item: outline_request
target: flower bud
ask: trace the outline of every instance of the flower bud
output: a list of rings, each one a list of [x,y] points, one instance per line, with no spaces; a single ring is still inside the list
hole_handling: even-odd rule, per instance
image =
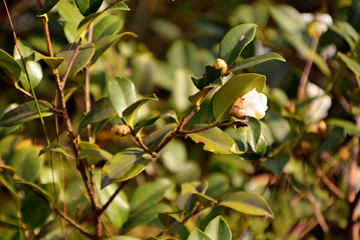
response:
[[[221,69],[222,69],[222,74],[225,74],[227,70],[227,66],[228,67],[226,62],[222,59],[218,58],[215,62],[213,66],[214,66],[214,68],[218,70]]]
[[[114,125],[111,129],[111,130],[115,135],[124,136],[128,135],[130,132],[130,127],[125,124],[118,124]]]
[[[323,134],[326,133],[327,129],[327,125],[326,125],[325,121],[321,120],[320,122],[319,120],[318,127],[319,132]]]
[[[240,107],[236,105],[233,105],[231,109],[229,111],[229,115],[236,118],[239,118],[246,115],[246,113],[243,107]]]

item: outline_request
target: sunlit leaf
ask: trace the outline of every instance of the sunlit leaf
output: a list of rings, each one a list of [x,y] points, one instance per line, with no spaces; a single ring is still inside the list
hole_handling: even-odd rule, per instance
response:
[[[130,199],[130,206],[131,212],[132,214],[143,210],[157,203],[164,197],[165,193],[174,188],[174,184],[170,181],[167,179],[158,179],[154,181],[154,182],[143,185],[136,188]]]
[[[22,70],[22,73],[20,77],[20,81],[22,85],[25,90],[30,90],[29,79],[33,88],[35,88],[41,81],[43,77],[43,72],[40,63],[36,62],[34,53],[32,51],[33,49],[31,45],[26,42],[22,40],[18,39],[18,44],[22,57],[23,55],[23,60],[22,59],[20,55],[16,46],[14,48],[14,58],[18,61],[21,66]],[[25,73],[25,67],[26,69],[28,75]],[[24,59],[25,66],[24,68],[23,61]]]
[[[135,87],[132,81],[127,78],[123,77],[119,78],[119,77],[115,78],[108,79],[107,90],[109,98],[109,99],[112,105],[119,117],[123,117],[123,112],[126,108],[132,104],[137,101],[137,95]]]
[[[13,126],[19,124],[38,118],[39,116],[34,100],[23,104],[7,112],[1,117],[0,122],[0,126]],[[45,105],[40,104],[39,105],[40,110],[43,118],[44,117],[51,116],[53,113],[49,108],[44,106],[44,105],[51,107],[52,107],[51,104],[45,101],[41,100],[38,101],[41,102]]]
[[[243,60],[235,64],[228,69],[228,72],[237,71],[241,70],[257,65],[266,61],[273,60],[279,60],[285,62],[286,60],[280,55],[276,53],[271,52],[263,55],[251,57]]]
[[[239,192],[232,194],[220,202],[219,205],[231,208],[237,211],[247,214],[261,216],[268,216],[274,218],[274,216],[268,204],[264,199],[263,197],[257,194],[248,192]]]
[[[50,145],[40,151],[39,154],[39,156],[47,152],[57,152],[65,155],[66,156],[71,157],[69,158],[75,159],[75,155],[74,157],[73,153],[58,145]]]
[[[35,61],[44,60],[47,65],[54,71],[56,69],[64,62],[64,58],[60,57],[49,57],[42,54],[36,51],[32,50],[33,53],[34,51],[35,57]]]
[[[236,99],[244,95],[255,88],[257,92],[261,93],[265,86],[266,77],[263,75],[250,73],[246,74],[238,75],[232,78],[225,83],[213,97],[213,106],[208,106],[213,108],[213,115],[217,122],[229,120],[230,118],[229,111]]]
[[[208,87],[206,87],[201,90],[195,94],[190,96],[189,97],[189,101],[196,106],[199,106],[201,101],[206,94],[209,94],[207,93],[216,87],[210,86]]]
[[[283,30],[289,32],[297,32],[305,30],[306,25],[302,18],[300,13],[293,7],[289,5],[283,4],[269,4],[268,6],[270,11],[269,11],[271,16],[278,25]]]
[[[178,124],[174,123],[170,124],[169,124],[154,132],[153,132],[145,138],[144,139],[143,141],[146,146],[151,150],[153,151],[165,140],[167,136],[169,136],[174,129],[178,127]]]
[[[136,123],[136,117],[139,113],[139,110],[141,106],[151,100],[159,101],[155,94],[154,94],[147,98],[141,99],[132,104],[125,109],[122,114],[124,122],[125,121],[132,129]]]
[[[156,116],[148,120],[137,125],[134,130],[137,135],[140,134],[143,128],[153,125],[156,121],[163,117],[170,117],[175,120],[176,123],[179,123],[176,113],[172,110],[167,110],[162,112]]]
[[[176,205],[178,210],[186,210],[186,215],[188,216],[192,214],[196,209],[199,203],[199,201],[195,195],[190,193],[192,192],[196,192],[202,194],[204,194],[208,187],[208,182],[199,182],[195,181],[197,182],[186,183],[184,190],[185,188],[185,190],[190,189],[190,190],[187,194],[183,194],[182,189],[180,192],[176,200]],[[192,184],[192,187],[187,186]],[[194,187],[195,191],[193,189]]]
[[[197,228],[195,228],[190,234],[188,238],[186,239],[189,240],[212,240],[212,238]]]
[[[191,194],[199,201],[201,205],[206,206],[210,204],[216,200],[200,192],[195,188],[196,186],[196,185],[189,183],[183,183],[181,186],[181,192],[182,196],[188,195]]]
[[[209,84],[216,86],[221,86],[222,84],[222,80],[221,73],[222,69],[216,69],[212,66],[210,65],[206,65],[205,68],[205,72],[202,77],[199,78],[195,77],[191,77],[192,80],[195,86],[200,90],[201,90],[205,87],[211,85]]]
[[[345,120],[341,119],[331,118],[332,119],[328,119],[326,122],[329,128],[330,127],[340,127],[344,129],[346,133],[353,136],[360,137],[360,132],[357,127],[355,123]]]
[[[70,79],[78,73],[85,65],[89,63],[95,51],[95,47],[93,43],[86,43],[81,45],[74,60],[69,73],[68,78]],[[63,63],[60,67],[61,71],[60,73],[61,77],[63,77],[68,68],[72,58],[78,45],[77,43],[71,43],[63,48],[60,52],[56,54],[56,57],[61,57],[65,59]]]
[[[220,58],[226,61],[227,65],[230,66],[236,61],[245,47],[254,39],[255,35],[255,30],[257,25],[255,24],[245,23],[247,24],[242,24],[237,26],[232,29],[225,35],[220,44],[219,57]]]
[[[149,163],[152,162],[152,158],[150,154],[141,149],[137,148],[129,148],[125,150],[114,155],[104,166],[102,170],[101,184],[101,188],[103,188],[114,182],[121,182],[132,178],[140,174]]]
[[[130,8],[122,1],[120,2],[119,2],[115,4],[112,6],[111,6],[110,10],[119,10],[130,11]]]
[[[103,13],[101,12],[97,12],[99,13],[93,13],[87,16],[78,24],[77,31],[78,34],[84,34],[86,29],[87,29],[92,22],[101,14]]]
[[[108,160],[112,158],[113,156],[113,155],[106,151],[102,149],[84,149],[86,150],[82,150],[78,157],[78,159],[88,158],[87,159],[87,163],[90,164],[95,164],[99,162],[99,161],[103,159]],[[92,159],[92,161],[89,161],[89,159]]]
[[[93,41],[95,42],[105,36],[112,35],[117,33],[123,28],[124,22],[120,17],[116,15],[104,14],[102,18],[98,17],[100,18],[100,20],[96,19],[94,22],[93,37]]]
[[[360,64],[355,60],[351,58],[340,52],[337,53],[340,58],[345,62],[349,69],[351,69],[351,71],[358,76],[360,76]]]
[[[232,238],[231,230],[230,229],[228,225],[225,221],[221,216],[219,216],[215,218],[206,226],[204,233],[208,235],[212,240],[231,240]]]
[[[186,209],[181,211],[173,212],[169,212],[159,213],[158,218],[159,216],[159,219],[165,228],[166,229],[168,228],[175,223],[175,221],[181,222],[184,220],[185,216]]]

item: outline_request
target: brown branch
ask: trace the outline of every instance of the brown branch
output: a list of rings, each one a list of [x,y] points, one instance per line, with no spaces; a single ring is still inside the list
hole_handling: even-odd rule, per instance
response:
[[[70,71],[75,59],[81,45],[80,46],[81,40],[81,38],[78,42],[73,55],[69,63],[68,68],[67,68],[62,80],[62,90],[65,86],[65,84],[68,77]]]

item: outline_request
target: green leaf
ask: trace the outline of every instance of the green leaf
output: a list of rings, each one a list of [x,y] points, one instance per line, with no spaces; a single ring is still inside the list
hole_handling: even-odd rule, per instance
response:
[[[118,236],[116,237],[108,238],[105,240],[140,240],[142,239],[126,236]]]
[[[195,228],[190,234],[187,239],[188,240],[213,240],[212,238],[197,228]]]
[[[78,157],[78,159],[88,158],[87,159],[87,163],[90,164],[94,164],[98,163],[101,159],[110,160],[113,156],[113,155],[106,151],[101,149],[86,149],[82,151],[81,152]],[[88,160],[92,159],[91,160],[91,161]]]
[[[290,154],[283,154],[277,158],[271,159],[269,159],[262,163],[261,166],[269,170],[274,173],[280,178],[283,171],[284,166],[290,161]]]
[[[77,28],[78,25],[84,18],[72,2],[62,1],[60,1],[56,6],[58,10],[59,15],[65,20],[64,27],[64,31],[66,38],[67,39],[69,43],[76,41],[77,35],[78,37]],[[82,35],[83,36],[85,35],[85,31]]]
[[[158,218],[159,216],[159,219],[165,228],[166,229],[167,229],[175,223],[175,221],[182,222],[184,219],[185,218],[185,214],[186,210],[182,210],[182,211],[173,212],[169,212],[159,213]]]
[[[181,186],[181,196],[183,196],[191,194],[196,197],[196,198],[200,203],[203,206],[207,206],[216,200],[199,192],[195,187],[197,185],[195,185],[191,183],[183,183]]]
[[[137,96],[135,87],[132,81],[127,78],[123,77],[119,78],[119,77],[115,78],[108,79],[107,90],[109,98],[109,99],[113,107],[120,118],[124,117],[123,116],[123,112],[126,108],[132,104],[137,101]]]
[[[17,83],[21,75],[21,67],[19,63],[11,56],[6,52],[4,50],[0,49],[0,68],[9,79],[15,84]]]
[[[166,179],[158,179],[151,183],[148,183],[137,188],[135,190],[130,200],[130,208],[131,214],[141,211],[157,203],[164,197],[165,193],[173,189],[174,185],[170,180]]]
[[[68,79],[70,79],[76,75],[85,65],[89,63],[95,51],[95,47],[93,43],[86,43],[81,45],[79,49],[75,58],[68,76]],[[60,50],[60,52],[56,54],[56,57],[61,57],[65,59],[64,63],[62,64],[60,68],[61,70],[60,75],[61,73],[61,78],[63,77],[67,69],[68,68],[72,58],[78,45],[77,43],[71,43]]]
[[[153,125],[157,120],[163,117],[170,117],[175,120],[176,123],[179,123],[176,113],[172,110],[167,110],[162,112],[156,116],[144,122],[143,122],[136,126],[134,130],[137,135],[139,135],[141,132],[143,128]]]
[[[69,157],[73,159],[75,159],[75,155],[74,157],[73,153],[58,145],[50,145],[40,151],[39,154],[39,156],[47,152],[57,152]]]
[[[103,13],[104,12],[99,12],[97,13],[93,13],[87,16],[78,24],[77,31],[78,34],[84,34],[85,32],[85,31],[89,26],[97,17]]]
[[[174,123],[166,125],[165,126],[158,130],[154,132],[153,132],[144,139],[143,142],[151,151],[153,151],[170,135],[172,131],[174,131],[178,126],[178,124]]]
[[[258,160],[265,155],[266,151],[266,142],[262,134],[261,134],[260,138],[258,142],[256,150],[250,149],[246,152],[242,154],[239,154],[243,159],[248,160]]]
[[[206,226],[204,233],[208,235],[212,240],[231,240],[232,238],[231,230],[230,229],[228,225],[225,221],[221,216],[219,216],[215,218]]]
[[[338,127],[343,128],[345,132],[349,135],[353,136],[360,137],[360,132],[357,127],[355,123],[346,120],[333,118],[332,119],[328,119],[326,122],[329,128],[330,127]]]
[[[214,69],[216,68],[210,65],[206,65],[205,68],[205,72],[202,77],[198,78],[194,77],[191,77],[192,80],[195,86],[200,90],[211,84],[215,86],[221,86],[222,84],[222,79],[221,75],[222,69]]]
[[[79,132],[89,124],[95,123],[111,117],[115,115],[116,113],[109,100],[109,98],[105,97],[100,99],[93,105],[91,109],[86,115],[80,123],[79,126],[78,130]]]
[[[135,214],[131,216],[127,222],[125,224],[123,228],[123,233],[127,233],[130,230],[138,226],[144,225],[145,224],[151,221],[157,217],[159,213],[161,213],[171,211],[170,207],[166,205],[160,203],[156,203],[158,204],[153,205],[146,209]]]
[[[100,7],[103,1],[104,0],[75,0],[75,2],[80,12],[83,16],[88,16],[88,15],[96,12]]]
[[[242,192],[237,192],[227,197],[218,204],[219,205],[231,208],[239,212],[241,212],[247,214],[261,216],[268,216],[274,218],[274,216],[269,206],[262,196],[259,195],[254,193]]]
[[[360,64],[356,61],[351,58],[340,52],[337,53],[341,59],[347,66],[352,72],[358,76],[360,76]]]
[[[238,58],[245,47],[254,39],[257,25],[255,24],[245,23],[247,24],[242,24],[237,26],[232,29],[225,35],[220,44],[219,58],[224,59],[230,67]]]
[[[265,87],[266,77],[259,74],[250,73],[248,74],[244,74],[235,76],[225,83],[213,97],[213,115],[217,122],[225,121],[230,120],[229,111],[236,99],[244,95],[255,88],[257,92],[261,93]]]
[[[188,216],[192,214],[196,209],[196,208],[199,203],[199,201],[197,197],[193,194],[191,194],[191,192],[196,192],[202,194],[204,194],[208,187],[208,182],[199,182],[195,181],[197,182],[186,183],[185,187],[184,185],[184,190],[188,191],[189,194],[184,194],[181,189],[176,200],[177,209],[180,210],[186,210],[186,216]],[[190,189],[189,185],[192,185],[195,190],[195,191],[191,188]]]
[[[119,10],[130,11],[130,8],[122,1],[115,4],[116,5],[111,6],[110,10]]]
[[[21,124],[20,124],[18,125],[17,125],[9,127],[0,127],[0,139],[1,139],[6,136],[17,131],[22,129],[23,128]],[[4,113],[10,111],[18,106],[18,104],[11,104],[1,109],[0,110],[0,116],[4,116]],[[0,117],[0,121],[1,121],[1,117]]]
[[[22,214],[24,223],[31,229],[34,229],[38,227],[44,223],[50,215],[51,215],[52,211],[47,204],[40,200],[39,202],[39,197],[33,193],[31,193],[25,197],[23,202],[22,209]],[[53,183],[49,183],[41,186],[43,190],[42,191],[46,192],[49,196],[51,191],[52,195],[56,195],[54,193],[54,187]],[[56,189],[57,193],[59,190],[59,186],[57,186]]]
[[[352,50],[355,48],[357,39],[359,37],[355,29],[347,22],[335,21],[337,22],[329,27],[332,31],[333,31],[338,34],[348,43],[351,50]],[[351,34],[347,31],[350,26],[354,32],[357,34],[356,38],[353,39]]]
[[[43,77],[43,72],[40,63],[36,62],[34,53],[32,52],[33,48],[26,42],[19,39],[17,40],[20,50],[21,53],[24,59],[26,70],[30,79],[28,79],[25,70],[21,57],[16,46],[14,48],[14,57],[19,63],[22,69],[22,73],[20,77],[20,81],[24,89],[28,91],[30,90],[29,80],[30,80],[32,87],[35,88],[41,81]]]
[[[52,70],[53,71],[59,67],[64,61],[64,58],[60,57],[49,57],[42,54],[36,51],[32,50],[32,51],[35,55],[35,61],[44,60],[45,62]]]
[[[39,12],[38,12],[36,16],[38,17],[43,15],[45,14],[53,8],[59,1],[60,0],[46,0],[43,5]]]
[[[93,38],[93,43],[94,41],[96,46],[96,41],[100,39],[105,36],[116,34],[118,32],[123,28],[124,22],[120,17],[116,15],[104,14],[102,18],[99,17],[99,18],[94,21]]]
[[[280,55],[276,53],[271,52],[263,55],[258,56],[254,56],[241,61],[235,64],[228,69],[228,72],[237,71],[241,70],[257,65],[266,61],[273,60],[279,60],[285,62],[287,61]]]
[[[151,100],[158,101],[158,99],[155,94],[152,94],[150,97],[139,100],[127,107],[122,113],[123,119],[132,129],[136,123],[136,116],[139,115],[139,110],[141,106]]]
[[[23,104],[9,111],[2,116],[0,120],[0,127],[3,126],[13,126],[19,124],[38,118],[39,116],[34,100]],[[41,102],[47,106],[49,106],[50,107],[48,108],[41,104],[39,104],[39,107],[43,118],[44,117],[51,116],[53,113],[49,108],[52,107],[51,104],[45,101],[41,100],[38,101]]]
[[[124,191],[120,191],[108,207],[104,213],[106,217],[116,228],[120,229],[123,225],[128,219],[130,208],[128,200],[126,195]],[[117,185],[111,185],[104,189],[100,190],[100,188],[99,184],[96,185],[99,198],[99,201],[102,206],[106,204],[110,197],[115,193],[117,189]],[[97,182],[101,182],[101,175],[99,171],[98,170],[95,174]]]
[[[201,101],[206,94],[209,94],[207,93],[216,87],[213,86],[210,86],[206,87],[201,90],[195,94],[194,95],[190,95],[189,97],[189,101],[196,106],[199,106]]]
[[[137,37],[137,35],[131,32],[124,32],[120,34],[110,35],[105,36],[99,39],[95,42],[95,52],[91,62],[93,65],[101,55],[102,54],[108,49],[112,46],[122,37],[128,35],[130,35],[134,37]]]
[[[152,158],[150,154],[147,153],[143,150],[139,148],[129,148],[114,155],[104,166],[102,170],[101,185],[101,189],[105,187],[114,182],[121,182],[132,178],[140,174],[149,163],[152,162]]]
[[[260,124],[259,120],[253,117],[247,116],[248,117],[244,117],[240,118],[240,120],[244,120],[246,119],[248,121],[244,121],[247,125],[248,126],[239,127],[235,130],[238,135],[245,145],[249,143],[252,149],[257,149],[257,144],[260,138],[262,130],[261,124]],[[247,150],[243,150],[246,151],[248,151]],[[244,135],[245,132],[245,137]],[[246,149],[246,145],[245,148]]]
[[[230,154],[239,152],[239,151],[235,142],[224,132],[220,129],[216,127],[214,127],[207,130],[195,133],[186,134],[191,138],[191,139],[197,143],[204,143],[204,150],[219,154]],[[199,124],[192,126],[189,130],[191,131],[198,130],[209,126],[205,124]]]
[[[269,5],[268,5],[270,14],[273,19],[281,29],[287,32],[299,32],[305,30],[306,26],[305,22],[304,22],[300,13],[293,7],[289,5],[283,4],[271,4]]]
[[[349,18],[348,22],[357,29],[355,30],[359,32],[360,32],[360,25],[359,27],[360,21],[360,4],[359,0],[354,0],[350,6],[348,14],[348,18]]]

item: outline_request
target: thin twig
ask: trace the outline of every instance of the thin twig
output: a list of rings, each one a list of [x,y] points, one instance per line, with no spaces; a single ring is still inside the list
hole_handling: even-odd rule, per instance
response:
[[[62,81],[62,90],[65,86],[66,81],[68,77],[68,76],[73,64],[78,52],[81,45],[80,46],[81,40],[81,38],[78,42],[73,55],[71,59],[64,75]]]
[[[108,200],[98,212],[98,214],[102,215],[106,210],[115,198],[120,191],[132,180],[130,178],[129,180],[123,181],[119,186],[117,189]]]

